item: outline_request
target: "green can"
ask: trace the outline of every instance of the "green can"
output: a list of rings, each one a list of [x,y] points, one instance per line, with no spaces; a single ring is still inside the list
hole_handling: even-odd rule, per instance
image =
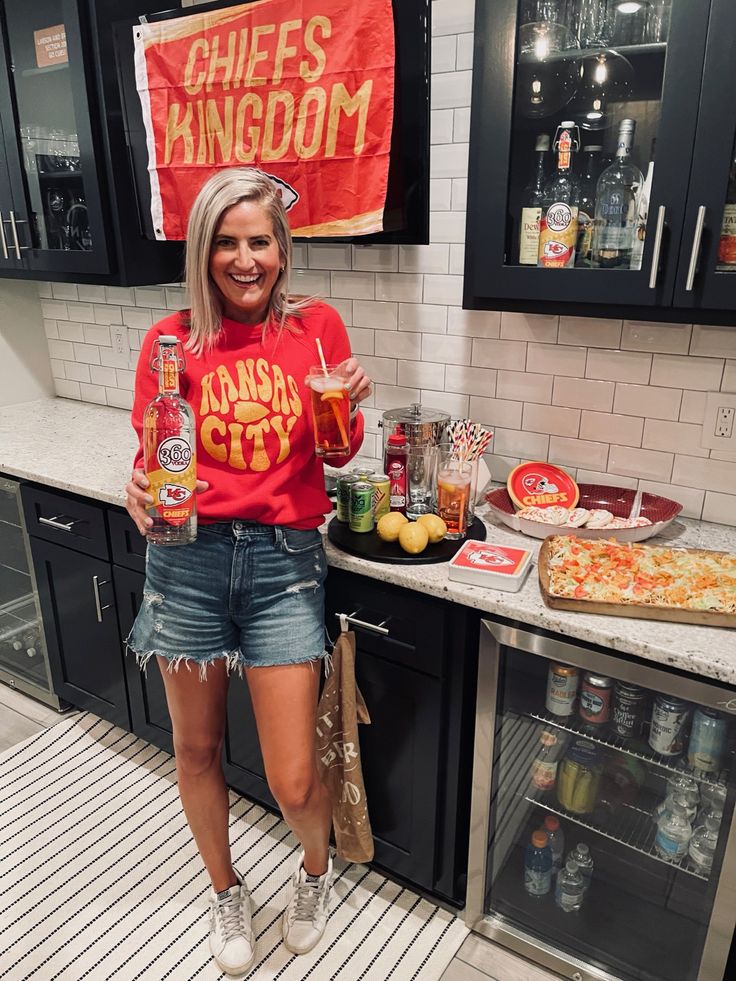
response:
[[[363,533],[372,531],[375,523],[372,510],[373,492],[373,485],[366,481],[359,481],[350,486],[350,517],[349,526],[351,531]]]
[[[365,466],[361,466],[359,465],[352,468],[350,472],[353,475],[357,476],[361,480],[367,480],[369,476],[375,473],[375,469]]]
[[[336,494],[336,517],[338,521],[348,523],[350,519],[350,490],[353,485],[359,481],[358,475],[344,474],[337,477]]]
[[[368,482],[373,486],[373,513],[376,524],[382,516],[390,511],[390,481],[388,475],[375,473],[367,478]]]

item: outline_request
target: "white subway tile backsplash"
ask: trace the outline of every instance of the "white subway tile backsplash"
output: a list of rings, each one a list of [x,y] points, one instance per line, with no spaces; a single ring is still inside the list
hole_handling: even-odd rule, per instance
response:
[[[418,274],[398,273],[377,273],[376,278],[376,299],[412,303],[422,303],[423,276]]]
[[[456,66],[457,35],[451,34],[447,35],[433,36],[431,40],[431,64],[433,73],[451,72],[455,70]]]
[[[612,410],[615,390],[615,386],[613,382],[598,380],[563,377],[555,379],[552,401],[556,405],[607,412]]]
[[[73,343],[75,361],[87,364],[100,364],[100,348],[94,345],[79,343]]]
[[[90,365],[77,362],[66,362],[64,376],[69,380],[87,383],[91,382],[90,369]]]
[[[729,361],[726,362],[722,383],[720,390],[726,392],[736,392],[736,361]]]
[[[706,391],[718,391],[723,374],[724,362],[716,359],[685,356],[654,354],[653,359],[651,377],[651,384],[665,387]]]
[[[706,403],[706,393],[702,392],[683,391],[682,395],[682,399],[679,418],[681,422],[691,423],[702,425],[704,420]]]
[[[474,31],[475,0],[435,0],[432,4],[432,36],[447,35],[456,35],[461,33]]]
[[[650,352],[655,353],[688,354],[692,329],[691,325],[654,323],[637,321],[624,321],[620,349]]]
[[[500,428],[496,427],[494,431],[494,435],[491,446],[495,453],[505,456],[517,457],[529,460],[548,460],[550,435]]]
[[[104,286],[88,285],[81,284],[77,286],[78,300],[85,302],[106,302],[106,294]]]
[[[352,248],[352,261],[353,269],[357,270],[377,272],[393,272],[398,271],[398,246],[390,245],[354,246]]]
[[[307,247],[308,257],[308,265],[310,269],[343,270],[350,270],[352,266],[352,253],[350,244],[313,244],[309,243]]]
[[[455,275],[463,275],[465,263],[465,245],[454,243],[450,245],[450,258],[449,273]]]
[[[82,340],[89,344],[93,344],[103,346],[110,346],[111,342],[110,333],[110,328],[105,326],[100,326],[89,324],[83,324],[83,336]]]
[[[122,306],[121,311],[122,323],[127,326],[133,328],[146,330],[152,326],[153,322],[153,318],[151,309],[139,307]]]
[[[454,178],[452,182],[451,209],[465,214],[467,207],[467,179],[463,178]]]
[[[81,400],[80,383],[73,381],[69,381],[61,379],[54,379],[54,389],[57,396],[73,399]]]
[[[107,402],[108,405],[127,410],[132,410],[133,404],[133,393],[128,391],[107,387],[105,390]]]
[[[408,361],[399,361],[397,381],[398,385],[406,387],[416,387],[421,388],[425,386],[431,389],[444,390],[445,372],[444,364],[439,363]]]
[[[424,405],[447,412],[454,418],[467,418],[469,414],[469,396],[464,394],[455,394],[443,391],[421,388],[420,393],[420,400]]]
[[[370,272],[355,271],[331,272],[331,295],[352,299],[373,299],[376,294],[375,274]]]
[[[302,268],[295,268],[291,274],[291,288],[294,293],[309,296],[314,295],[322,297],[326,297],[330,295],[330,273],[327,271],[309,270]]]
[[[573,347],[551,343],[546,344],[530,342],[527,349],[527,358],[526,367],[528,371],[546,373],[563,376],[582,377],[585,371],[587,348],[579,347]]]
[[[505,483],[513,469],[522,462],[520,458],[516,457],[503,456],[499,454],[485,454],[484,458],[494,481]]]
[[[66,302],[43,299],[41,301],[42,316],[47,319],[52,320],[62,320],[66,321],[70,319],[68,313]]]
[[[668,451],[674,453],[681,453],[693,456],[708,457],[710,452],[699,445],[702,433],[702,426],[680,422],[675,422],[653,419],[646,419],[644,425],[642,447],[647,448]]]
[[[106,405],[107,401],[106,391],[104,387],[90,384],[80,383],[81,400],[94,403]]]
[[[429,334],[422,337],[422,360],[438,362],[449,365],[470,365],[472,339],[452,337],[445,335]],[[437,387],[433,385],[429,387]]]
[[[57,321],[58,335],[61,340],[70,341],[74,341],[85,342],[84,327],[82,323],[74,323],[67,321]]]
[[[93,304],[93,316],[85,317],[85,321],[90,320],[99,325],[119,325],[123,323],[122,318],[122,308],[114,305],[107,305]],[[160,319],[171,311],[166,310],[161,312],[156,319]]]
[[[148,307],[166,308],[166,302],[165,287],[134,287],[134,305]]]
[[[354,326],[372,328],[383,330],[397,330],[398,324],[398,307],[396,303],[368,300],[354,300],[352,306],[352,317]]]
[[[700,518],[703,509],[704,497],[704,491],[698,489],[675,486],[671,484],[645,480],[640,480],[639,485],[642,490],[649,493],[665,497],[683,505],[682,515],[686,517]]]
[[[642,443],[644,420],[636,417],[587,410],[582,412],[580,428],[580,438],[604,442],[614,441],[620,444],[640,447]]]
[[[61,283],[52,283],[51,285],[53,298],[59,300],[68,300],[77,301],[79,298],[77,286],[73,284]]]
[[[48,347],[50,356],[59,360],[70,361],[74,361],[74,349],[71,341],[57,340],[48,338]]]
[[[59,337],[57,322],[53,320],[48,320],[44,319],[43,322],[44,331],[47,338],[53,338],[55,339]]]
[[[732,525],[736,523],[736,495],[719,493],[709,491],[705,493],[705,499],[702,516],[704,520],[718,522]]]
[[[651,354],[616,350],[595,349],[589,351],[585,374],[587,378],[600,379],[636,384],[648,384],[651,370],[652,358]]]
[[[454,108],[453,138],[453,142],[458,143],[468,143],[470,134],[470,108],[468,104],[468,108]]]
[[[178,287],[165,287],[166,306],[168,310],[175,311],[189,308],[189,299],[185,289]]]
[[[50,357],[49,359],[52,375],[55,378],[63,379],[66,377],[65,366],[68,362],[56,359]]]
[[[430,180],[430,202],[429,200],[430,211],[447,210],[451,209],[452,180],[448,178]]]
[[[362,356],[360,360],[363,367],[374,383],[379,384],[397,385],[397,362],[394,358]]]
[[[116,370],[113,368],[94,365],[88,367],[89,373],[89,379],[84,379],[91,381],[93,384],[100,385],[114,389],[117,389],[118,385]]]
[[[353,321],[353,300],[346,298],[338,298],[330,297],[330,304],[338,313],[346,326],[352,325]]]
[[[468,150],[469,144],[456,143],[438,145],[433,148],[430,160],[430,178],[463,178],[467,176],[468,168]]]
[[[308,244],[303,242],[301,243],[292,243],[292,268],[300,268],[304,269],[308,268]]]
[[[435,243],[425,246],[399,246],[398,259],[398,268],[401,273],[429,273],[440,274],[447,273],[449,269],[449,245],[445,243]]]
[[[430,214],[430,233],[433,241],[440,243],[463,243],[465,239],[465,212],[454,211],[438,211]]]
[[[369,329],[353,327],[347,327],[352,354],[361,355],[367,354],[372,356],[375,352],[375,332]]]
[[[135,305],[135,293],[134,288],[128,287],[124,287],[104,286],[105,296],[97,302],[105,302],[113,304],[123,304],[132,306]]]
[[[110,348],[99,348],[99,364],[110,367],[126,369],[135,368],[138,355],[137,351],[118,354]]]
[[[597,484],[601,484],[605,486],[622,487],[636,489],[638,484],[637,479],[621,475],[598,471],[591,471],[580,467],[577,472],[577,481],[580,483]]]
[[[419,361],[421,357],[421,346],[423,335],[418,333],[398,331],[390,334],[377,334],[376,349],[376,354],[384,354],[398,359]]]
[[[438,108],[432,110],[430,114],[430,145],[453,143],[454,110],[451,108]]]
[[[605,469],[609,449],[608,444],[587,441],[559,436],[553,434],[550,438],[549,454],[548,461],[567,467],[590,466],[601,470]]]
[[[500,368],[519,371],[523,371],[526,363],[526,344],[518,341],[488,339],[482,338],[475,338],[473,342],[472,364],[479,367]]]
[[[398,317],[399,329],[403,331],[440,334],[446,333],[448,308],[446,306],[415,303],[399,303],[398,308]]]
[[[420,391],[418,388],[406,388],[381,384],[379,382],[374,388],[376,404],[381,406],[384,411],[395,408],[404,407],[419,401]]]
[[[134,370],[116,369],[117,385],[120,389],[134,391],[135,374]]]
[[[473,47],[474,37],[473,33],[466,33],[457,35],[457,43],[456,70],[472,70],[473,56]]]
[[[649,480],[669,481],[672,473],[673,463],[673,454],[659,451],[611,444],[607,470],[611,472]]]
[[[94,320],[95,305],[90,303],[68,302],[67,305],[69,321],[80,322],[86,322]],[[101,309],[107,309],[105,306]]]
[[[699,355],[720,358],[736,358],[736,332],[732,326],[714,326],[694,325],[690,349],[690,355]]]
[[[466,310],[456,307],[449,307],[448,312],[447,333],[452,334],[458,334],[471,337],[490,338],[500,338],[500,323],[501,313],[494,311],[480,311]]]
[[[554,316],[511,312],[503,312],[501,316],[501,322],[500,337],[506,339],[553,344],[557,341],[558,327],[558,317]]]
[[[446,73],[433,73],[431,88],[431,106],[432,110],[462,107],[468,107],[471,101],[472,71],[454,71]]]
[[[552,397],[553,377],[549,375],[519,371],[499,370],[498,373],[496,393],[498,397],[526,402],[543,403],[550,404]]]
[[[459,275],[425,275],[422,298],[424,303],[431,304],[444,304],[460,306],[462,302],[463,288],[463,277]]]
[[[736,463],[695,457],[678,454],[675,457],[671,483],[725,493],[731,493],[736,485]]]
[[[445,391],[488,397],[494,397],[496,393],[496,380],[497,372],[492,369],[470,367],[466,365],[457,365],[447,364],[445,374]]]
[[[651,386],[633,385],[618,383],[616,387],[613,406],[614,412],[629,415],[664,419],[677,420],[679,416],[682,392],[674,389],[662,388]]]
[[[522,428],[527,431],[573,438],[578,437],[580,424],[580,410],[576,409],[542,404],[525,403],[523,409],[523,425],[515,428]]]
[[[492,427],[500,426],[505,428],[517,430],[522,429],[522,403],[470,395],[469,415],[473,420]]]
[[[583,345],[590,347],[599,347],[611,349],[619,348],[622,331],[622,321],[591,318],[584,318],[561,316],[558,339],[560,344]]]

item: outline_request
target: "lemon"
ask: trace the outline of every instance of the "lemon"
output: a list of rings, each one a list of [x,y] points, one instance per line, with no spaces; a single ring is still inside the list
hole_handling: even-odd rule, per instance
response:
[[[378,534],[381,539],[388,542],[394,542],[398,540],[400,530],[403,525],[409,523],[405,515],[399,512],[389,512],[381,517],[378,522],[376,528]]]
[[[429,534],[425,526],[414,522],[402,525],[399,534],[399,544],[404,551],[410,554],[419,554],[426,548],[429,540]]]
[[[447,532],[447,526],[443,519],[434,514],[426,514],[417,518],[417,523],[421,523],[426,529],[429,535],[429,543],[436,543],[444,539]]]

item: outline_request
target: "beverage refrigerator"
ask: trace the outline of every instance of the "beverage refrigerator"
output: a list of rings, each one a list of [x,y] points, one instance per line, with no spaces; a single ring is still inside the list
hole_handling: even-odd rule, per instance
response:
[[[574,981],[722,981],[736,922],[736,833],[734,829],[736,689],[721,683],[663,669],[640,660],[524,628],[482,620],[480,640],[468,884],[465,917],[469,928]],[[573,881],[587,871],[582,891],[569,890],[569,874],[561,884],[548,865],[557,848],[563,870],[572,851],[593,859],[592,869],[573,870]],[[554,841],[534,834],[546,826]]]

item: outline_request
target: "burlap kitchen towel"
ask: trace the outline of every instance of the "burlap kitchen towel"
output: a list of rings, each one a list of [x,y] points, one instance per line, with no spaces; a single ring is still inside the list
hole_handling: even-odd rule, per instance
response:
[[[318,707],[317,720],[317,746],[318,764],[324,781],[330,792],[333,810],[333,823],[337,855],[350,862],[367,862],[373,860],[374,846],[368,811],[360,758],[358,723],[370,724],[369,714],[355,680],[355,636],[353,632],[342,631],[332,654],[332,666],[327,676]]]

